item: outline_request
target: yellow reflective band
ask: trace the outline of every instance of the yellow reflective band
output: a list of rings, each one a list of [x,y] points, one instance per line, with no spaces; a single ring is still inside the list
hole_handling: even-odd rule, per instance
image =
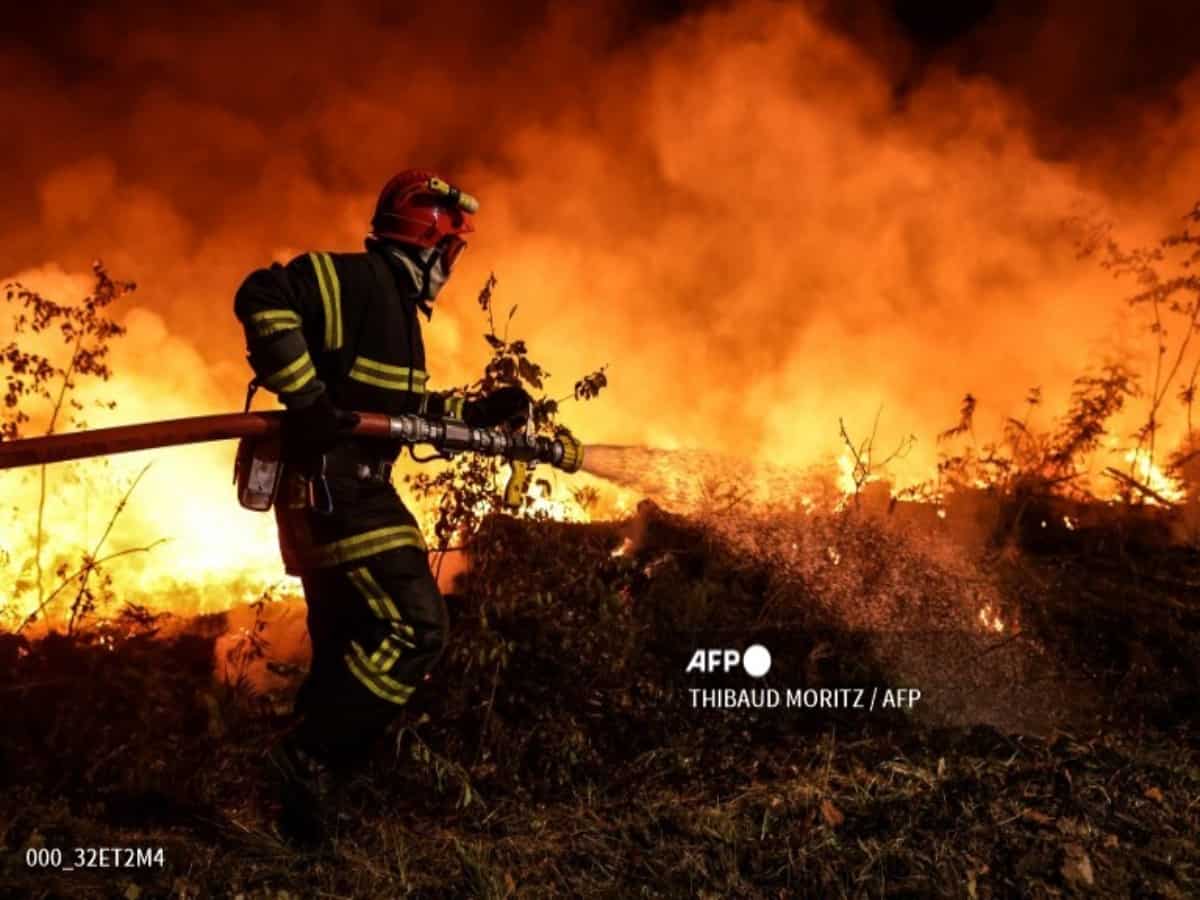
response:
[[[252,331],[256,337],[266,337],[276,333],[295,329],[299,328],[299,323],[279,322],[256,323],[252,324]]]
[[[271,389],[279,393],[286,393],[295,391],[302,387],[314,378],[315,370],[309,354],[305,351],[298,358],[288,365],[263,379],[264,383]]]
[[[313,548],[312,563],[320,568],[367,558],[395,549],[412,546],[425,550],[425,544],[419,530],[414,526],[388,526]]]
[[[388,702],[398,705],[405,705],[414,689],[388,678],[386,683],[380,683],[383,679],[370,673],[359,660],[347,654],[346,662],[351,674],[375,695]]]
[[[424,393],[429,376],[426,371],[386,364],[360,356],[356,358],[348,374],[349,378],[389,390],[410,390],[415,393]]]
[[[459,420],[462,420],[464,403],[464,398],[460,396],[448,396],[445,401],[445,413],[447,417]]]
[[[250,319],[254,322],[283,321],[292,322],[299,326],[301,320],[298,314],[291,310],[281,309],[272,309],[251,314]]]
[[[416,688],[400,682],[375,669],[362,647],[356,642],[351,641],[351,650],[344,655],[344,659],[351,673],[366,687],[373,693],[386,701],[400,705],[405,704]]]
[[[398,617],[389,597],[375,590],[374,579],[370,577],[369,572],[366,567],[350,570],[347,574],[348,578],[361,595],[366,599],[375,617],[382,620],[387,620]]]
[[[342,347],[342,321],[340,299],[340,284],[331,256],[326,253],[309,253],[316,274],[322,298],[324,314],[324,334],[326,350],[336,350]]]
[[[389,595],[384,591],[366,567],[359,567],[348,572],[348,576],[352,583],[365,598],[377,618],[393,623],[409,636],[413,635],[413,629],[409,626],[402,623],[402,618]]]
[[[389,637],[382,640],[379,647],[370,657],[369,661],[373,669],[380,672],[388,672],[400,658],[404,647],[411,649],[415,648],[414,643]]]
[[[249,318],[251,331],[258,337],[265,337],[275,333],[298,328],[301,326],[301,319],[295,312],[288,310],[268,310],[252,314]]]

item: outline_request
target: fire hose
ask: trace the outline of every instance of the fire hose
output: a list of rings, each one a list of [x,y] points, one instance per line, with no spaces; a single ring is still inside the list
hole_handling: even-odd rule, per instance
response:
[[[186,418],[0,442],[0,470],[164,447],[240,438],[261,439],[274,437],[280,432],[283,412],[249,412]],[[507,459],[513,466],[513,476],[505,493],[508,506],[523,496],[530,466],[544,463],[568,473],[577,472],[583,465],[583,445],[567,433],[555,437],[468,426],[453,419],[432,419],[413,414],[391,416],[375,413],[358,413],[358,422],[348,433],[362,437],[386,439],[409,445],[427,444],[445,456],[466,452]]]

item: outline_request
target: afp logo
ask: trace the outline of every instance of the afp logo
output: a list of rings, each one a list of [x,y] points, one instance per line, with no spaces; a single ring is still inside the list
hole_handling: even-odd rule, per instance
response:
[[[767,648],[760,644],[753,644],[743,652],[733,649],[697,649],[693,654],[686,668],[687,673],[698,672],[709,674],[720,672],[727,673],[739,667],[743,668],[748,675],[755,678],[761,678],[769,672],[772,662],[771,655]]]

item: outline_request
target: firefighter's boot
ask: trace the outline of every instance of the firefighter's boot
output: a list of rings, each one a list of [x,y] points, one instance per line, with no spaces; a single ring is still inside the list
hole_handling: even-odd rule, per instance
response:
[[[268,758],[275,771],[278,794],[281,810],[278,824],[282,836],[292,844],[311,847],[325,843],[331,836],[331,830],[336,824],[338,782],[332,769],[299,746],[295,739],[288,737],[269,750]]]

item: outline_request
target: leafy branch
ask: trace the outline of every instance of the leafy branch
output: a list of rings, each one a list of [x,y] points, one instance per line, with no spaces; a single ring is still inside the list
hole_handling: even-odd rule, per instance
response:
[[[1081,255],[1099,255],[1100,265],[1118,278],[1132,276],[1139,289],[1126,299],[1131,307],[1149,309],[1147,330],[1153,345],[1154,361],[1145,419],[1134,433],[1135,446],[1129,460],[1128,480],[1139,486],[1133,496],[1155,496],[1139,476],[1139,465],[1148,476],[1157,461],[1157,438],[1163,423],[1163,407],[1172,393],[1186,411],[1186,442],[1169,457],[1166,473],[1180,479],[1184,474],[1183,469],[1194,456],[1196,441],[1193,412],[1200,372],[1200,354],[1195,337],[1200,330],[1200,277],[1194,270],[1200,259],[1200,235],[1192,229],[1200,223],[1200,202],[1183,217],[1185,225],[1178,231],[1164,237],[1155,246],[1127,249],[1111,236],[1111,225],[1104,223],[1093,230],[1091,239],[1082,246]]]
[[[854,487],[854,502],[858,504],[862,488],[870,481],[878,477],[877,473],[887,468],[889,464],[906,456],[915,444],[916,440],[914,435],[905,436],[890,454],[878,462],[874,458],[875,446],[882,406],[876,412],[870,434],[860,442],[852,441],[843,420],[839,418],[839,425],[841,437],[852,459],[851,477]]]
[[[577,380],[571,394],[556,398],[546,393],[550,373],[532,358],[526,340],[509,338],[509,330],[518,306],[510,307],[504,321],[503,333],[497,334],[494,309],[497,278],[491,273],[478,295],[479,308],[486,314],[488,329],[483,337],[491,352],[480,377],[458,392],[466,401],[480,398],[506,386],[522,387],[533,397],[530,427],[535,433],[551,436],[571,435],[570,429],[559,421],[560,405],[568,401],[594,399],[607,384],[607,367],[601,367]],[[436,503],[436,517],[433,528],[436,549],[443,553],[459,544],[473,534],[486,516],[499,510],[499,477],[502,461],[472,454],[455,457],[449,466],[435,473],[421,473],[406,478],[417,497]],[[535,518],[545,514],[536,509],[535,499],[526,495],[517,514]],[[551,485],[544,479],[537,479],[534,486],[541,495],[548,495]],[[587,500],[586,493],[580,495],[581,503]]]
[[[4,298],[11,311],[11,338],[0,349],[0,366],[5,372],[4,414],[0,417],[0,440],[21,439],[24,427],[31,422],[30,401],[41,401],[48,405],[44,434],[53,434],[66,414],[73,428],[87,427],[82,415],[84,407],[73,395],[83,378],[107,382],[112,374],[108,359],[113,340],[125,335],[125,328],[107,313],[111,305],[136,289],[136,284],[113,279],[99,260],[92,264],[94,282],[91,291],[75,304],[58,303],[16,281],[5,285]],[[47,466],[39,467],[38,495],[34,533],[33,565],[36,575],[37,606],[19,627],[23,628],[38,617],[67,584],[79,577],[79,588],[71,607],[70,628],[94,608],[95,596],[88,582],[92,574],[98,573],[102,561],[96,556],[128,499],[128,492],[118,505],[93,553],[85,555],[81,570],[65,579],[47,597],[43,567],[47,489]],[[29,348],[27,336],[57,332],[68,349],[64,360]],[[115,408],[115,402],[98,400],[95,405],[108,409]],[[57,569],[61,580],[67,571],[65,562]]]

